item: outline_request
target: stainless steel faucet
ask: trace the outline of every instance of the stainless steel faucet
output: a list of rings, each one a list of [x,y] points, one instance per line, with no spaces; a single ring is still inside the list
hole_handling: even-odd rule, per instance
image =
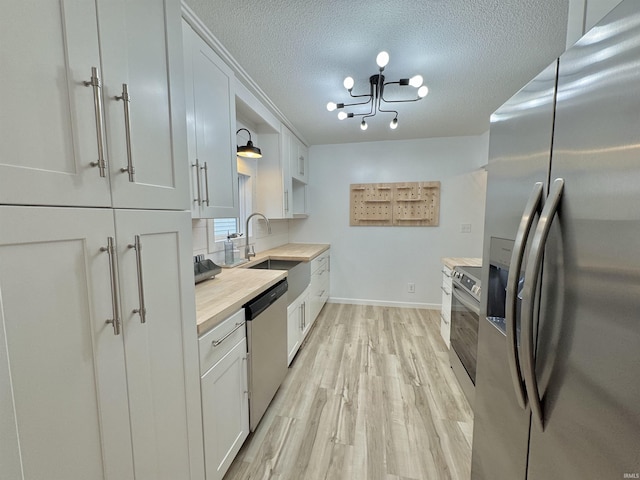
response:
[[[252,248],[250,248],[249,241],[249,227],[250,219],[255,216],[261,216],[266,221],[268,232],[268,234],[271,234],[271,230],[270,223],[267,217],[261,213],[255,212],[248,216],[246,220],[245,233],[246,237],[245,252],[245,259],[249,260],[256,255]]]

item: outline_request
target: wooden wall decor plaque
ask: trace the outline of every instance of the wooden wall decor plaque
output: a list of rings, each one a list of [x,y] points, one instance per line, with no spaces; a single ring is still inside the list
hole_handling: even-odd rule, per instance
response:
[[[350,184],[350,226],[438,226],[439,222],[440,190],[440,181],[432,182],[406,182],[390,183]]]

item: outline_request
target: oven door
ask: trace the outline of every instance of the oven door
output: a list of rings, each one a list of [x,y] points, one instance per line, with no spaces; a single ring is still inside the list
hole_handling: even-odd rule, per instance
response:
[[[479,302],[472,296],[454,282],[452,290],[451,325],[451,348],[455,353],[459,359],[473,385],[475,384],[477,357],[478,331],[480,307]]]

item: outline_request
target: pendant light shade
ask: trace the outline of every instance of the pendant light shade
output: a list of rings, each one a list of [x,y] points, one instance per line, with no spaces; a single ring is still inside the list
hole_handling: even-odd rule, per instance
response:
[[[246,131],[249,135],[249,139],[246,145],[242,146],[238,145],[237,148],[237,155],[241,157],[248,158],[261,158],[262,156],[261,150],[257,147],[254,146],[251,140],[251,133],[246,128],[242,128],[236,131],[236,135],[242,130]]]

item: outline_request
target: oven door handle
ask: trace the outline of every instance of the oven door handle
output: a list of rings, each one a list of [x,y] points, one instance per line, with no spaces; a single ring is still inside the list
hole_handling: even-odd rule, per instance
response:
[[[480,308],[477,300],[472,297],[468,294],[462,289],[454,283],[453,285],[452,292],[453,296],[465,307],[479,317],[480,312]]]
[[[535,348],[533,331],[534,327],[533,314],[535,306],[534,302],[542,265],[544,251],[552,223],[558,210],[563,190],[564,180],[559,178],[553,182],[547,200],[540,216],[532,242],[532,247],[528,258],[523,291],[522,314],[522,348],[525,383],[534,422],[544,432],[544,417],[535,370]]]
[[[507,283],[505,309],[505,321],[507,341],[508,361],[510,369],[512,382],[517,401],[522,409],[526,408],[526,398],[525,385],[522,374],[518,353],[516,329],[517,294],[520,277],[520,272],[528,237],[529,237],[535,216],[542,209],[543,183],[537,182],[534,186],[523,212],[515,240],[511,258]]]

